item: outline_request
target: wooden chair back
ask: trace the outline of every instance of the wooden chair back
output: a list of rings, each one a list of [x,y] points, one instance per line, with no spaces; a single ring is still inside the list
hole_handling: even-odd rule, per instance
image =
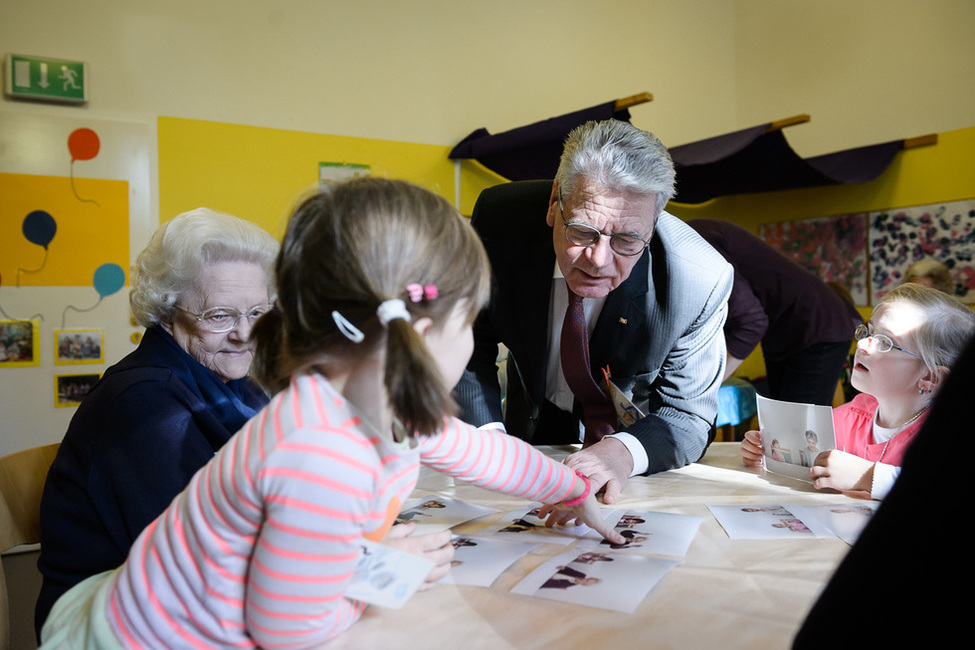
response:
[[[17,452],[0,458],[0,553],[20,545],[40,543],[40,501],[47,474],[57,452],[60,442]],[[5,576],[0,563],[0,650],[7,650],[10,646],[9,603]]]

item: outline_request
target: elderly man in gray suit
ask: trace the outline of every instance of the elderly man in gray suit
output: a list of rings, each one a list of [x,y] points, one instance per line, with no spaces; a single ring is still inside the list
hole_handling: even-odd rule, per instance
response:
[[[656,137],[625,122],[610,120],[578,126],[567,138],[555,181],[512,182],[483,191],[475,206],[472,221],[491,259],[495,283],[493,299],[474,325],[475,351],[455,392],[465,421],[483,428],[499,428],[535,444],[585,443],[582,449],[568,457],[567,464],[588,477],[607,503],[614,503],[629,477],[672,469],[700,459],[712,437],[726,354],[722,331],[733,277],[732,267],[695,232],[663,209],[674,193],[675,171],[667,150]],[[581,349],[588,343],[588,360],[571,351],[578,333],[567,334],[567,312],[586,318]],[[507,348],[507,387],[504,411],[496,363],[499,342]],[[594,406],[607,387],[605,373],[626,399]],[[596,399],[583,382],[597,383]],[[588,376],[580,380],[576,369],[588,366]],[[640,419],[626,418],[622,404]]]

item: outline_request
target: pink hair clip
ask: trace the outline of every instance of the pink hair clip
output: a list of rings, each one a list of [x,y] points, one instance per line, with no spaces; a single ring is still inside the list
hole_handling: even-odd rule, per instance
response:
[[[415,303],[424,300],[430,301],[438,298],[438,290],[435,284],[430,284],[422,287],[419,283],[409,283],[406,287],[411,302]]]

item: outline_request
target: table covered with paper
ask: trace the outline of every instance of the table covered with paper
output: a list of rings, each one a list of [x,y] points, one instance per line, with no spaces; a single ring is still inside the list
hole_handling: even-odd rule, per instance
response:
[[[699,463],[648,477],[631,478],[618,503],[604,508],[607,516],[627,539],[627,545],[609,546],[584,526],[547,530],[539,527],[532,503],[482,490],[423,468],[414,498],[405,506],[402,519],[415,521],[421,530],[450,526],[454,534],[455,564],[450,577],[432,590],[417,592],[402,604],[369,607],[360,622],[326,646],[330,648],[602,648],[643,647],[666,648],[787,648],[813,602],[876,507],[874,503],[832,492],[818,492],[808,483],[740,464],[737,443],[714,443]],[[540,448],[558,460],[575,450],[570,447]]]

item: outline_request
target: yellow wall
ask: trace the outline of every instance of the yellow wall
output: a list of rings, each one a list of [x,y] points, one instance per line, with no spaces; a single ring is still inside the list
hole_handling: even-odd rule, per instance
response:
[[[969,199],[975,196],[975,127],[938,134],[938,144],[901,151],[883,174],[872,182],[860,185],[845,185],[724,197],[696,206],[671,203],[667,210],[682,219],[717,218],[732,221],[757,234],[761,224],[849,213],[864,212]],[[764,364],[759,347],[739,368],[735,375],[743,377],[765,376]],[[869,318],[871,307],[859,307],[860,313]],[[803,126],[790,127],[797,130]]]
[[[160,213],[163,222],[183,211],[203,206],[223,211],[256,222],[280,239],[289,209],[302,194],[317,186],[320,161],[368,164],[372,175],[409,180],[454,201],[454,165],[447,159],[448,147],[313,133],[165,117],[158,118]]]

